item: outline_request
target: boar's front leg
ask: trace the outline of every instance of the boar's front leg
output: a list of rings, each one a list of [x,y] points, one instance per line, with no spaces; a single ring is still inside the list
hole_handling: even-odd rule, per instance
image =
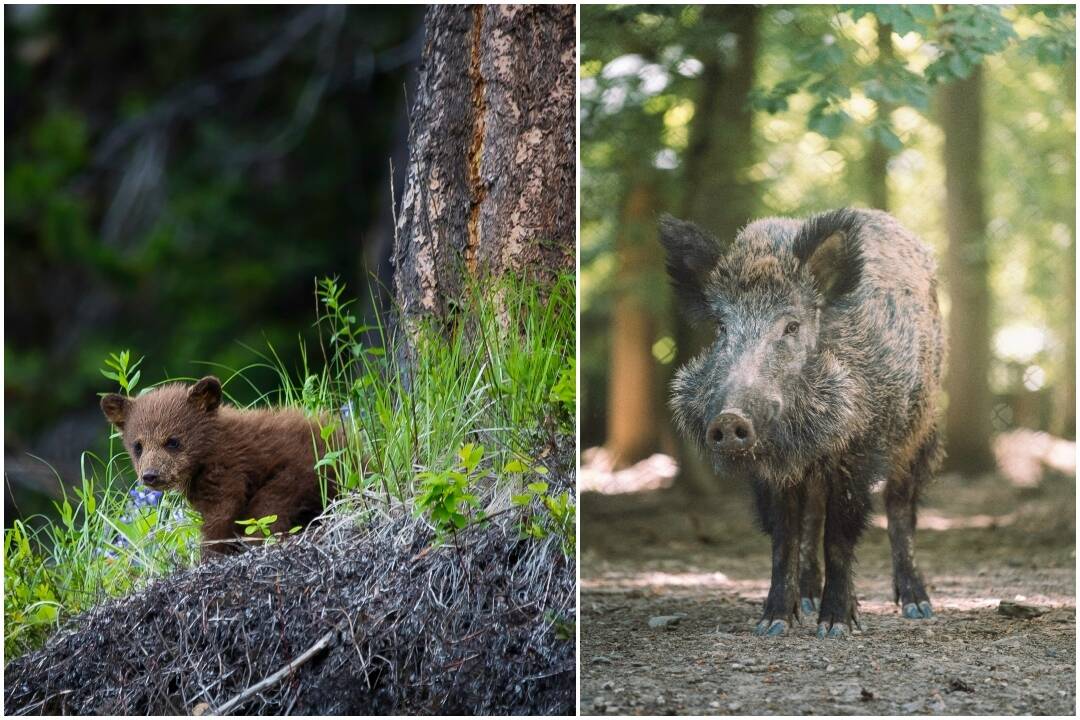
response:
[[[806,493],[801,483],[792,487],[776,488],[766,482],[756,482],[755,487],[758,509],[763,528],[770,534],[772,542],[772,570],[770,590],[765,603],[763,616],[753,632],[758,636],[775,636],[783,634],[797,616],[799,580],[798,573],[803,499]]]
[[[810,616],[820,609],[820,600],[822,589],[822,576],[819,558],[826,508],[826,488],[820,472],[815,469],[808,473],[805,480],[806,485],[800,545],[800,573],[799,582],[801,611],[806,616]]]
[[[857,605],[852,576],[855,546],[867,523],[871,506],[870,492],[871,480],[863,468],[840,467],[828,480],[824,537],[825,581],[821,604],[817,634],[819,638],[839,638],[849,634],[853,624],[857,625],[856,612]]]

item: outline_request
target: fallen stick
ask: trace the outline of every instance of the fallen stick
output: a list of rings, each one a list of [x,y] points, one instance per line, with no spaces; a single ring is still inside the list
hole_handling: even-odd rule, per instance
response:
[[[239,693],[215,710],[206,714],[219,715],[228,714],[230,710],[248,698],[264,689],[273,685],[296,670],[300,666],[328,645],[339,628],[335,628],[325,633],[322,637],[306,650],[277,671]]]

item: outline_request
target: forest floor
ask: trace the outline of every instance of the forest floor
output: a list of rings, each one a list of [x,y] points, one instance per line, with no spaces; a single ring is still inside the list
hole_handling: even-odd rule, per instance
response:
[[[936,616],[929,620],[903,620],[892,601],[891,568],[880,495],[876,493],[874,522],[857,549],[856,579],[862,632],[846,640],[818,640],[813,617],[777,639],[752,636],[769,583],[769,541],[754,525],[749,489],[728,487],[720,500],[689,499],[678,487],[617,495],[583,492],[581,504],[581,709],[583,714],[1075,714],[1075,477],[1050,473],[1035,484],[1020,488],[998,473],[974,479],[943,475],[928,492],[919,519],[917,558],[927,580]],[[999,614],[1001,599],[1039,606],[1047,612],[1029,621]],[[650,619],[679,615],[674,624],[652,628]]]

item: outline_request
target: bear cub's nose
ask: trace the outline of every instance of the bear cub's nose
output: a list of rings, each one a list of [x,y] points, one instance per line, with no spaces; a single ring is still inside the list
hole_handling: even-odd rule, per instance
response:
[[[159,473],[155,470],[147,470],[142,474],[141,479],[144,484],[148,486],[153,486],[159,481],[160,477]]]

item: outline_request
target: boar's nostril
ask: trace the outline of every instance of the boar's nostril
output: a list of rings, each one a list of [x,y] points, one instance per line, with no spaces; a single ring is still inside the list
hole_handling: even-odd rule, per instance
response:
[[[721,414],[709,424],[706,435],[708,440],[719,452],[726,453],[744,452],[752,448],[757,440],[752,421],[740,412],[736,410],[727,410]]]

